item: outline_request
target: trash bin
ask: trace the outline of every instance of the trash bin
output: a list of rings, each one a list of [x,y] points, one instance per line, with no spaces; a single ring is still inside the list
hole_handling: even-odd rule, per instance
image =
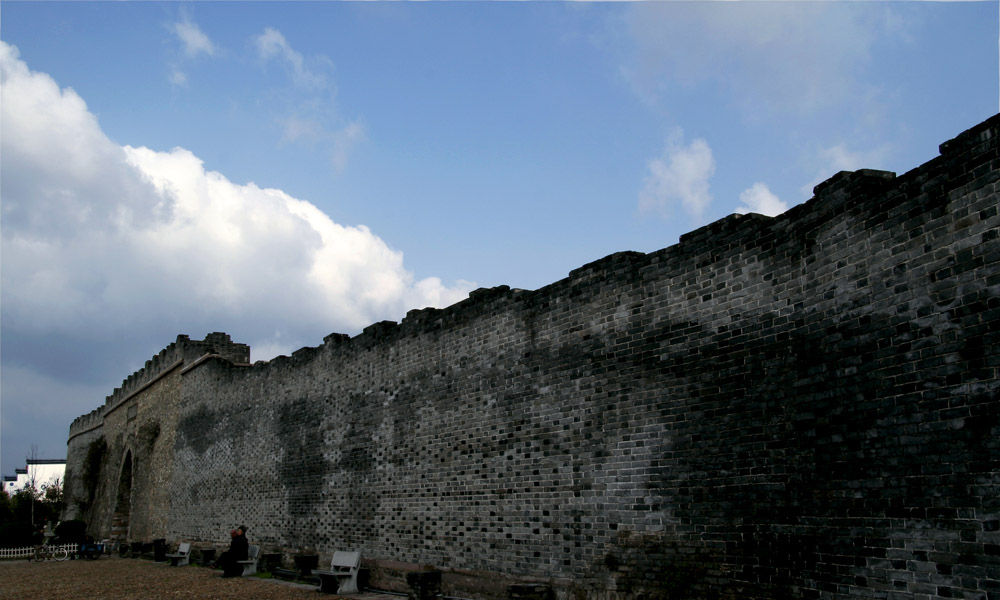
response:
[[[154,562],[166,562],[167,547],[166,540],[161,538],[153,541]]]
[[[303,554],[294,556],[293,560],[301,575],[307,577],[312,575],[312,571],[318,567],[319,558],[318,554]]]
[[[216,549],[214,548],[206,548],[201,550],[201,558],[199,564],[202,566],[210,566],[215,559]]]
[[[406,582],[409,589],[408,600],[433,600],[441,597],[442,572],[437,570],[410,572],[406,574]]]

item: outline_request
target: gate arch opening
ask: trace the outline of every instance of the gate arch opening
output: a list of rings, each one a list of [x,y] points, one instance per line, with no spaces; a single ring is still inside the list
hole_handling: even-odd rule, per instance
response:
[[[131,516],[131,502],[133,478],[133,457],[130,449],[126,454],[122,464],[121,471],[118,483],[110,537],[113,543],[128,541],[130,514]]]

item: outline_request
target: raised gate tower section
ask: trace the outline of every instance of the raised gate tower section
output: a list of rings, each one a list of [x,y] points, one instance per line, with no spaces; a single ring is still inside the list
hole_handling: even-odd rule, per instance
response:
[[[226,333],[211,333],[203,340],[191,340],[185,335],[179,335],[175,341],[145,363],[144,367],[131,375],[94,411],[78,418],[71,424],[68,441],[65,495],[66,505],[65,519],[79,518],[87,522],[89,533],[97,539],[111,538],[122,541],[149,541],[166,536],[177,417],[180,401],[183,370],[209,357],[218,357],[235,364],[249,364],[250,346],[232,342]]]
[[[361,550],[374,583],[397,586],[401,570],[429,565],[443,572],[445,595],[502,599],[510,582],[547,583],[558,597],[608,600],[650,598],[985,598],[1000,594],[1000,158],[1000,115],[941,145],[940,156],[901,176],[879,171],[842,172],[815,188],[815,198],[775,218],[734,215],[687,234],[675,245],[651,254],[622,252],[592,263],[537,291],[490,288],[446,309],[412,310],[401,323],[376,323],[357,336],[329,335],[323,345],[248,367],[224,355],[203,357],[177,371],[177,404],[169,463],[165,494],[148,505],[166,509],[166,535],[171,541],[220,542],[236,523],[246,523],[264,551],[317,552],[327,561],[334,550]],[[75,422],[70,454],[85,440],[93,414]]]

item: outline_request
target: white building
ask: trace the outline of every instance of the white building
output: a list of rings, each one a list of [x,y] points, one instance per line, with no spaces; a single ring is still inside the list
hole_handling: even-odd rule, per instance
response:
[[[3,488],[10,496],[23,489],[33,482],[36,489],[40,491],[56,483],[62,485],[64,480],[66,465],[66,459],[28,459],[25,469],[15,469],[15,476],[3,476]]]

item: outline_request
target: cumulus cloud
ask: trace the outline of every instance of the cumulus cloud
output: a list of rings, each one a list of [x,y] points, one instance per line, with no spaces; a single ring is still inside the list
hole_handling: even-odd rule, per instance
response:
[[[403,255],[363,225],[349,226],[336,223],[314,205],[278,190],[230,181],[222,174],[208,169],[196,155],[180,147],[165,152],[142,147],[122,147],[109,140],[82,99],[72,89],[61,89],[47,74],[31,72],[13,47],[0,41],[2,152],[2,314],[6,337],[73,336],[83,340],[159,328],[198,335],[225,327],[242,341],[285,347],[315,341],[331,331],[354,332],[374,321],[400,318],[408,309],[451,304],[465,297],[473,285],[465,281],[448,286],[436,278],[416,279],[403,265]]]
[[[49,75],[31,71],[12,46],[0,41],[0,210],[0,337],[3,455],[12,456],[35,444],[55,458],[64,450],[68,421],[97,407],[120,382],[181,333],[200,339],[211,331],[227,331],[237,341],[251,344],[253,360],[267,359],[305,345],[316,345],[330,332],[355,333],[373,321],[400,319],[410,308],[443,307],[465,298],[474,285],[463,280],[448,286],[436,277],[418,279],[404,267],[403,255],[366,227],[338,224],[312,204],[279,190],[229,180],[186,149],[159,150],[118,145],[107,137],[81,97],[71,89],[62,89]]]
[[[712,199],[709,189],[709,180],[715,172],[716,164],[710,147],[704,139],[694,139],[690,144],[684,145],[682,133],[678,131],[669,138],[663,156],[648,161],[648,173],[639,196],[639,210],[644,213],[655,212],[666,218],[671,215],[673,207],[678,204],[689,216],[699,220]]]
[[[736,212],[740,214],[755,213],[773,217],[785,212],[788,208],[787,204],[770,191],[767,185],[760,182],[758,182],[740,194],[740,201],[745,205],[738,208]]]

